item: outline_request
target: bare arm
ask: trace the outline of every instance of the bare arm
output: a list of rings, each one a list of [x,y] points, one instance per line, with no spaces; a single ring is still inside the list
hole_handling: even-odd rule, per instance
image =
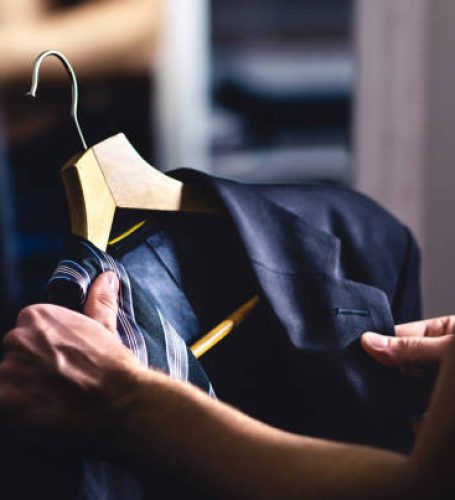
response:
[[[3,29],[8,25],[27,22],[36,19],[46,13],[49,8],[51,0],[0,0],[0,25]]]
[[[7,83],[12,81],[29,78],[33,62],[38,53],[49,48],[54,48],[63,52],[77,69],[78,75],[84,77],[146,70],[158,31],[160,16],[160,0],[100,0],[67,9],[48,10],[45,15],[33,16],[29,19],[5,23],[0,30],[0,80]],[[50,63],[45,74],[50,78],[60,78],[65,75],[60,64]]]
[[[193,479],[196,485],[205,485],[209,494],[231,498],[369,498],[397,498],[402,499],[453,498],[455,494],[455,401],[453,397],[453,382],[455,378],[455,343],[451,342],[446,351],[439,379],[429,413],[414,450],[409,457],[372,448],[338,443],[286,433],[261,423],[242,414],[236,410],[213,400],[192,386],[181,384],[155,372],[145,371],[141,374],[131,399],[122,412],[120,439],[116,446],[123,461],[136,464],[136,469],[147,477],[154,468],[150,460],[150,449],[156,450],[156,456],[179,474]]]
[[[224,404],[215,401],[194,387],[176,382],[155,372],[143,372],[130,403],[130,409],[123,408],[119,438],[115,445],[117,457],[126,464],[135,464],[135,469],[145,478],[152,476],[157,465],[164,465],[179,477],[190,478],[199,489],[202,485],[209,497],[238,498],[335,498],[364,499],[372,495],[378,498],[406,498],[410,490],[411,479],[408,473],[407,459],[400,455],[365,447],[342,444],[299,436],[280,431],[257,421]]]
[[[452,339],[442,364],[428,413],[419,433],[417,442],[410,461],[420,480],[420,490],[433,498],[453,498],[455,494],[455,460],[453,455],[455,451],[455,403],[454,392],[455,370],[455,344]]]
[[[193,386],[174,381],[161,373],[142,367],[114,335],[116,326],[116,287],[109,283],[109,272],[98,279],[91,289],[85,309],[86,317],[56,306],[43,305],[33,306],[20,313],[17,327],[5,337],[5,360],[0,366],[0,403],[23,428],[34,429],[38,436],[44,429],[47,447],[51,444],[50,436],[54,433],[60,446],[64,438],[80,446],[84,443],[88,450],[101,450],[113,460],[130,468],[146,481],[162,465],[178,477],[187,477],[211,496],[262,498],[429,498],[453,496],[455,489],[455,399],[451,396],[455,375],[455,345],[451,344],[444,362],[440,380],[425,427],[419,437],[415,451],[408,457],[367,447],[342,444],[285,433],[254,420],[227,406],[212,399]]]
[[[427,415],[420,427],[415,449],[411,457],[410,463],[418,475],[420,483],[419,492],[426,492],[428,497],[437,498],[453,497],[455,481],[455,467],[452,452],[455,448],[455,402],[453,397],[455,376],[455,316],[446,316],[396,326],[396,337],[388,337],[369,332],[363,336],[362,343],[366,351],[377,361],[384,364],[398,367],[412,375],[414,370],[420,370],[426,366],[441,364],[439,375]]]

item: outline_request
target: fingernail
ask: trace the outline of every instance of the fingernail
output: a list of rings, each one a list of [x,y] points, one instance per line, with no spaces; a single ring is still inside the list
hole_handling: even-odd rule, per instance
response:
[[[110,287],[111,288],[116,292],[118,291],[119,287],[119,281],[117,277],[114,273],[110,272],[112,273],[108,273],[108,283]]]
[[[370,332],[368,332],[363,335],[363,340],[372,348],[376,350],[385,350],[388,346],[389,342],[389,338],[386,336]]]

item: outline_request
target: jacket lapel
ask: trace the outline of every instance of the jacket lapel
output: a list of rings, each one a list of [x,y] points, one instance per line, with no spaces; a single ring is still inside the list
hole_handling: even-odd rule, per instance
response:
[[[209,176],[191,170],[180,170],[172,174],[181,179],[200,182],[219,196],[236,228],[248,255],[263,295],[270,305],[275,315],[287,332],[290,341],[294,346],[311,350],[329,350],[343,348],[358,340],[361,334],[369,329],[387,334],[393,334],[394,330],[392,315],[386,294],[378,288],[352,281],[341,275],[339,263],[341,244],[337,237],[319,230],[301,218],[259,195],[246,185]]]

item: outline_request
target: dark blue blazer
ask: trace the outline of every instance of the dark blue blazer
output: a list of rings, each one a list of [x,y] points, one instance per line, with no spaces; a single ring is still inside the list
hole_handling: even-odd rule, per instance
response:
[[[403,451],[409,450],[412,444],[411,418],[402,378],[398,370],[378,365],[365,354],[359,343],[360,334],[368,330],[394,335],[394,324],[420,319],[419,278],[419,257],[416,245],[408,229],[387,212],[366,197],[348,190],[312,185],[285,186],[269,185],[246,185],[187,170],[180,170],[170,174],[180,179],[199,184],[205,192],[218,195],[237,230],[255,275],[263,302],[250,319],[220,347],[209,353],[202,362],[219,396],[258,418],[288,430],[321,437],[372,445]]]
[[[386,212],[368,199],[350,191],[318,186],[273,186],[245,185],[187,170],[173,172],[174,177],[198,184],[203,191],[219,198],[245,251],[262,302],[243,324],[201,360],[219,398],[233,404],[253,416],[278,427],[303,434],[406,451],[410,449],[412,442],[410,413],[400,373],[394,369],[378,365],[365,354],[359,344],[359,337],[365,330],[374,330],[393,335],[394,323],[419,319],[418,251],[409,231]],[[3,458],[0,452],[0,496],[7,498],[27,498],[45,492],[46,498],[74,498],[67,492],[80,490],[79,458],[63,450],[61,454],[47,456],[41,449],[4,446],[8,435],[3,440]],[[150,277],[144,260],[136,273],[127,268],[130,280],[139,289],[133,294],[136,316],[143,330],[157,336],[158,325],[151,320],[153,298],[138,293]],[[156,497],[184,498],[169,492],[170,486],[180,487],[176,478],[168,478],[158,471],[165,486],[162,494],[155,489]],[[155,342],[150,350],[154,357],[150,362],[162,369],[156,358],[166,350],[162,344]],[[87,267],[86,258],[81,258],[91,280],[104,266]],[[137,231],[138,245],[147,245],[146,236]],[[196,384],[197,378],[191,375],[189,380]]]

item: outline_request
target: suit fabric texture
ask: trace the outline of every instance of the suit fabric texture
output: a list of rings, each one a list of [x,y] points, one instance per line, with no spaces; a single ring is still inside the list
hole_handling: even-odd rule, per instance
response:
[[[158,369],[176,379],[191,383],[212,396],[214,392],[204,371],[182,339],[165,317],[150,296],[144,296],[139,286],[131,287],[130,279],[123,266],[108,254],[99,250],[87,241],[74,237],[69,241],[66,258],[59,263],[48,283],[46,295],[48,302],[82,312],[91,285],[100,272],[111,271],[117,275],[120,285],[118,300],[117,333],[120,341],[131,350],[140,364]],[[82,456],[54,451],[11,441],[6,437],[0,458],[0,468],[3,479],[0,483],[0,497],[6,500],[24,500],[30,498],[89,500],[134,500],[143,498],[143,490],[137,479],[123,468],[107,462],[87,459]],[[183,486],[165,476],[164,471],[158,471],[154,480],[154,494],[162,498],[182,497]],[[20,481],[25,468],[28,472],[28,482]]]
[[[294,186],[247,185],[206,175],[190,170],[180,170],[169,174],[181,180],[198,184],[201,191],[217,196],[224,207],[227,216],[224,221],[229,241],[235,239],[243,250],[242,270],[249,273],[247,291],[261,294],[261,303],[244,324],[200,360],[219,398],[231,403],[253,416],[284,429],[309,435],[376,446],[406,453],[412,446],[411,409],[399,370],[378,365],[361,348],[359,340],[362,333],[371,330],[394,336],[394,324],[420,319],[419,278],[419,257],[416,245],[408,230],[392,216],[366,197],[348,190],[314,185]],[[151,290],[147,263],[153,249],[153,223],[143,227],[128,241],[111,250],[141,287]],[[179,274],[192,268],[192,280],[204,275],[204,265],[193,260],[182,264]],[[220,269],[229,264],[229,252],[222,252],[226,241],[220,240],[218,247]],[[183,251],[175,240],[174,260],[178,260]],[[168,317],[182,336],[186,337],[178,324],[178,318]],[[173,240],[164,220],[159,229]],[[213,246],[211,231],[207,231],[205,243]],[[140,259],[128,259],[139,249]],[[217,294],[223,296],[222,279]],[[157,263],[149,265],[156,270]]]
[[[225,303],[227,311],[256,292],[261,296],[260,304],[240,327],[197,362],[186,350],[193,376],[186,379],[212,393],[210,381],[220,399],[233,404],[254,417],[283,429],[303,434],[407,452],[412,447],[411,410],[399,370],[378,365],[365,354],[359,343],[360,335],[368,329],[394,336],[394,324],[420,319],[418,250],[409,231],[392,216],[369,199],[348,190],[316,185],[246,185],[185,169],[169,173],[175,178],[198,185],[201,191],[216,197],[224,207],[225,214],[219,223],[225,230],[226,240],[214,246],[213,231],[197,231],[197,244],[210,248],[211,258],[199,263],[192,256],[184,258],[182,248],[196,244],[190,239],[182,243],[172,232],[172,214],[161,215],[146,214],[150,221],[125,240],[110,248],[108,257],[123,270],[131,285],[131,308],[144,341],[148,364],[170,372],[165,342],[156,342],[156,331],[164,333],[163,322],[189,344],[218,317],[203,310],[208,303],[220,315]],[[78,241],[71,251],[71,259],[90,273],[90,283],[104,268],[89,263],[80,246],[93,250],[87,242]],[[50,300],[78,309],[78,291],[68,303],[68,280],[62,279],[56,288],[55,275]],[[222,281],[214,293],[205,290],[204,283],[216,284],[207,277],[218,271]],[[95,489],[103,488],[101,479],[94,474]],[[197,255],[196,247],[187,255]],[[213,218],[200,224],[213,224]]]
[[[369,330],[394,335],[394,324],[420,319],[419,256],[415,242],[406,227],[368,198],[348,190],[314,185],[292,186],[247,185],[206,175],[190,170],[180,170],[169,174],[183,181],[196,183],[201,191],[216,195],[225,208],[226,216],[220,223],[226,230],[226,238],[213,242],[214,229],[208,230],[199,247],[207,245],[218,260],[218,272],[212,264],[211,275],[218,273],[222,277],[218,289],[212,288],[208,294],[231,300],[224,288],[227,274],[239,274],[237,267],[240,262],[241,275],[248,275],[239,293],[243,301],[249,294],[260,293],[261,303],[245,323],[200,360],[219,398],[233,404],[252,416],[284,429],[309,435],[381,447],[403,452],[409,451],[412,445],[411,404],[406,397],[407,389],[398,370],[378,365],[361,348],[359,340],[362,333]],[[209,258],[181,261],[185,248],[172,233],[168,215],[160,222],[156,241],[157,230],[152,223],[141,228],[134,237],[110,250],[138,283],[152,295],[163,295],[168,303],[179,304],[180,314],[169,310],[166,316],[186,342],[194,337],[185,331],[184,299],[185,294],[196,310],[188,281],[195,281],[205,290],[204,269]],[[172,295],[169,287],[153,288],[150,283],[162,285],[166,278],[149,280],[150,273],[158,271],[159,263],[150,256],[158,253],[164,267],[169,267],[181,293]],[[200,306],[195,321],[205,322]],[[180,269],[171,263],[180,260]],[[233,249],[233,241],[242,248]],[[203,239],[203,230],[196,235]],[[174,254],[173,260],[165,252]],[[206,303],[217,305],[212,299]]]

